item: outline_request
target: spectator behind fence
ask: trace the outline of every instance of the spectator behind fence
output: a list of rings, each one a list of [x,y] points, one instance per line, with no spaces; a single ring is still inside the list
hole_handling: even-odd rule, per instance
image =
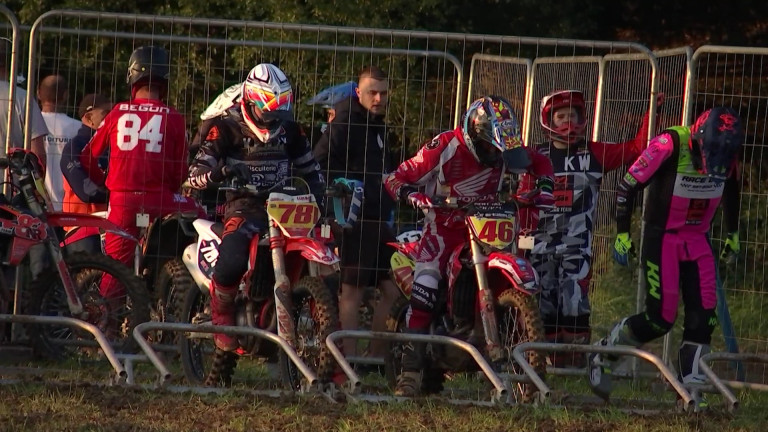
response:
[[[335,117],[314,149],[315,156],[323,169],[328,171],[329,184],[339,177],[364,181],[364,197],[360,221],[355,226],[344,230],[341,240],[341,275],[340,318],[342,329],[355,330],[359,325],[359,310],[365,287],[378,285],[381,290],[381,298],[373,313],[372,330],[384,332],[386,317],[399,293],[397,288],[386,276],[393,249],[385,243],[395,241],[392,230],[387,223],[393,213],[394,203],[382,188],[382,176],[394,170],[394,158],[387,146],[387,133],[384,121],[388,99],[388,76],[376,66],[371,66],[360,71],[356,92],[334,105]],[[377,357],[384,356],[387,345],[383,340],[371,341],[371,355]],[[347,355],[356,355],[355,340],[345,339],[344,348]]]
[[[0,38],[0,135],[1,143],[4,147],[8,134],[7,127],[9,100],[9,93],[11,81],[16,77],[9,77],[9,70],[12,51],[12,42],[6,38]],[[11,147],[23,147],[24,120],[26,111],[26,91],[17,85],[14,96],[13,110],[10,114],[11,118]],[[46,166],[45,137],[48,131],[38,105],[34,104],[30,107],[31,125],[31,149],[39,158],[42,166]]]
[[[68,212],[83,213],[90,213],[107,210],[107,189],[102,185],[98,185],[89,178],[82,166],[80,156],[82,152],[103,120],[112,108],[111,102],[105,97],[99,94],[89,94],[84,97],[79,105],[78,114],[81,119],[82,124],[75,137],[65,145],[62,155],[60,166],[64,179],[64,198],[63,209]],[[106,158],[101,158],[100,169],[106,169]]]
[[[137,219],[148,222],[165,214],[196,208],[194,203],[189,202],[177,193],[186,176],[186,129],[184,117],[173,108],[164,103],[167,94],[170,71],[170,60],[168,52],[163,48],[151,46],[141,46],[130,55],[126,80],[131,90],[131,99],[117,104],[106,116],[102,124],[81,154],[80,159],[90,178],[98,185],[105,184],[109,192],[109,208],[107,218],[133,236],[138,237],[140,230]],[[105,237],[105,249],[107,254],[129,266],[133,264],[136,241],[108,232]],[[100,287],[100,292],[112,310],[121,305],[118,299],[123,295],[122,289],[105,276]],[[109,170],[105,180],[105,174],[98,165],[99,157],[109,150]]]
[[[539,301],[547,342],[589,344],[591,335],[590,317],[591,308],[588,296],[591,274],[593,224],[599,191],[603,177],[606,173],[632,161],[639,155],[648,138],[648,115],[644,119],[634,139],[623,143],[592,142],[586,139],[587,112],[583,93],[576,90],[558,90],[544,97],[541,104],[539,121],[549,141],[535,146],[536,151],[549,157],[553,164],[555,176],[554,195],[556,199],[555,209],[547,211],[536,211],[531,221],[526,221],[525,225],[533,229],[535,240],[530,258],[541,279],[542,292]],[[583,368],[586,357],[581,353],[551,353],[551,361],[554,366]],[[521,192],[535,187],[531,179],[522,178]],[[663,103],[663,94],[659,94],[657,104]]]
[[[717,107],[702,113],[692,127],[680,126],[669,128],[653,139],[621,180],[616,196],[616,220],[617,234],[614,246],[614,258],[621,265],[627,265],[633,245],[630,235],[631,218],[636,194],[647,186],[644,213],[645,226],[640,257],[640,267],[646,286],[645,311],[623,319],[596,345],[611,347],[618,345],[637,347],[663,336],[671,330],[677,318],[679,299],[682,295],[685,316],[677,366],[678,376],[683,384],[706,384],[706,379],[699,367],[699,360],[709,352],[712,334],[718,322],[716,314],[717,296],[717,269],[709,235],[711,224],[722,198],[725,224],[729,233],[720,257],[726,259],[738,254],[740,248],[738,230],[740,199],[740,181],[737,163],[745,135],[738,113],[731,108]],[[611,371],[618,358],[614,355],[593,353],[589,357],[589,383],[595,393],[607,400],[612,390]]]
[[[325,112],[325,121],[321,122],[312,128],[313,149],[327,129],[329,123],[336,117],[336,111],[334,107],[337,103],[352,96],[356,96],[357,83],[353,81],[349,81],[344,83],[329,87],[322,90],[306,103],[311,106],[319,105]]]
[[[45,185],[55,210],[61,212],[65,194],[64,183],[60,163],[64,147],[69,144],[78,132],[83,123],[66,115],[67,101],[68,97],[67,82],[61,75],[51,75],[44,78],[38,86],[37,95],[40,102],[43,117],[49,133],[46,138],[46,152],[47,158],[45,178]]]

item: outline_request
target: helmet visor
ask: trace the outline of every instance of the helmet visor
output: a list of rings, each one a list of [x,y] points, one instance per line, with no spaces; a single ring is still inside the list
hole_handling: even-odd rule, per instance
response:
[[[243,115],[256,127],[263,130],[273,131],[279,128],[284,121],[292,120],[293,117],[290,111],[279,110],[277,111],[263,111],[258,107],[256,103],[250,102],[243,102]]]

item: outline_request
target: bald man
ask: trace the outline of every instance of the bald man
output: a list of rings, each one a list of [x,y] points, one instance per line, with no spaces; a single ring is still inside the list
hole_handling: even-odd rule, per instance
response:
[[[63,175],[60,166],[61,157],[64,147],[71,142],[82,125],[82,122],[69,117],[65,113],[67,106],[68,93],[66,80],[61,75],[51,75],[44,78],[38,87],[38,98],[40,102],[42,114],[49,133],[46,139],[46,153],[47,157],[45,183],[55,210],[61,212],[65,195]]]

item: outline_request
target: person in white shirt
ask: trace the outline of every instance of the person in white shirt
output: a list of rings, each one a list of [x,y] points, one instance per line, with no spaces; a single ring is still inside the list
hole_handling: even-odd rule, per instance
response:
[[[7,128],[9,115],[11,115],[11,147],[23,147],[24,122],[26,110],[26,91],[17,86],[14,93],[13,111],[8,112],[11,79],[9,75],[9,69],[12,50],[12,42],[6,38],[0,38],[0,145],[4,148],[8,134]],[[37,103],[31,107],[31,149],[38,157],[42,164],[46,164],[45,143],[45,137],[48,131]]]
[[[43,79],[38,87],[37,95],[41,105],[42,114],[49,133],[46,139],[46,151],[47,157],[45,183],[55,210],[61,212],[64,199],[64,181],[60,166],[61,156],[64,148],[77,134],[83,123],[64,114],[67,106],[68,93],[66,80],[61,75],[50,75]]]

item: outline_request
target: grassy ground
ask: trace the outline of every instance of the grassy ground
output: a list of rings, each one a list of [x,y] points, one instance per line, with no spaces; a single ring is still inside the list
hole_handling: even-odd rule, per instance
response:
[[[546,407],[522,407],[502,408],[459,406],[427,400],[393,403],[330,404],[324,399],[302,398],[274,398],[232,394],[224,396],[170,393],[113,387],[107,388],[83,385],[57,386],[27,383],[0,387],[3,402],[0,406],[0,430],[7,431],[283,431],[431,431],[439,430],[460,431],[611,431],[760,431],[768,416],[764,409],[766,399],[749,401],[735,418],[717,410],[695,415],[670,412],[653,415],[626,413],[613,408],[569,409]]]

